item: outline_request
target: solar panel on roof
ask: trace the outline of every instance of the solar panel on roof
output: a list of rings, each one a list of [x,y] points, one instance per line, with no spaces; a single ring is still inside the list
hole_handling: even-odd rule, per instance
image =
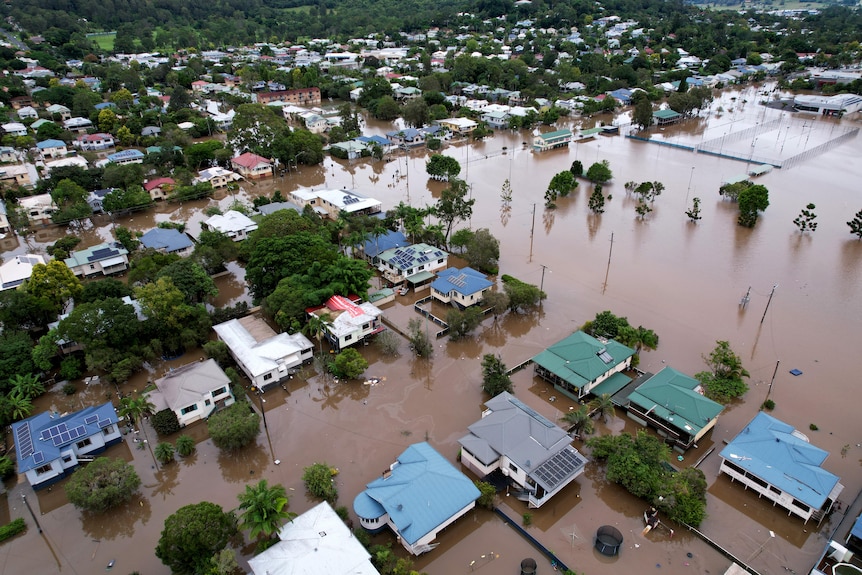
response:
[[[84,423],[88,425],[96,424],[99,420],[99,416],[96,414],[86,417]]]
[[[584,464],[584,461],[575,450],[565,449],[540,466],[533,474],[537,478],[541,480],[549,489],[553,489],[572,474],[576,470]]]
[[[120,254],[118,251],[112,248],[102,248],[97,250],[96,250],[88,257],[88,261],[94,261],[107,258],[113,256]]]
[[[28,457],[33,453],[33,445],[30,431],[29,422],[26,422],[18,427],[17,447],[21,455],[22,459]]]
[[[99,426],[102,430],[103,429],[111,425],[112,425],[113,422],[109,420],[103,420],[99,422]]]
[[[58,446],[67,443],[72,440],[68,432],[64,432],[59,435],[53,438],[53,442],[54,446]]]
[[[43,452],[40,451],[33,454],[33,459],[35,464],[40,464],[44,462],[44,456]]]

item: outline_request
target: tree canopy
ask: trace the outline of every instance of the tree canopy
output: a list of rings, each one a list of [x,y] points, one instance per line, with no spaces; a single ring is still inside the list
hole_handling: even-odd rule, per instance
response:
[[[212,557],[226,547],[229,541],[237,532],[237,522],[233,513],[226,512],[218,505],[206,501],[182,507],[167,518],[155,551],[156,556],[175,573],[181,575],[191,575],[208,572]]]
[[[114,458],[100,457],[76,470],[65,486],[65,490],[70,502],[76,507],[95,512],[102,512],[128,501],[142,483],[133,466],[122,459]]]

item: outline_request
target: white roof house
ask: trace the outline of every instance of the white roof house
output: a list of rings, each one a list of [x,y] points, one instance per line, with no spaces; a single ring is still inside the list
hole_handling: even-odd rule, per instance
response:
[[[50,220],[51,216],[58,208],[50,194],[41,194],[19,198],[19,206],[24,209],[30,221],[35,222],[41,222],[45,220]]]
[[[308,312],[319,317],[327,313],[331,319],[325,330],[327,338],[337,350],[356,344],[364,339],[385,329],[379,320],[382,312],[379,308],[368,302],[358,304],[350,298],[336,295],[331,297],[324,305]]]
[[[16,288],[31,277],[33,268],[36,264],[45,264],[44,258],[40,255],[36,254],[28,254],[26,255],[18,255],[3,264],[0,268],[0,291]]]
[[[194,422],[208,417],[216,410],[233,404],[235,400],[230,389],[230,379],[212,358],[202,362],[191,363],[169,371],[165,376],[155,381],[157,390],[147,395],[157,410],[170,409],[175,412],[182,427]]]
[[[220,340],[224,341],[233,357],[249,378],[254,386],[263,390],[289,376],[294,369],[313,358],[313,343],[302,334],[276,333],[264,320],[251,316],[239,318],[213,326]]]
[[[380,575],[370,561],[370,555],[363,545],[355,538],[350,530],[327,502],[322,502],[284,525],[278,532],[279,542],[249,560],[249,565],[255,575],[316,575],[322,573],[329,575]]]
[[[371,214],[380,212],[382,204],[379,200],[363,196],[353,191],[334,189],[323,190],[302,189],[291,192],[291,200],[301,206],[310,205],[316,212],[325,217],[336,219],[342,210],[351,214]]]
[[[236,173],[218,166],[199,171],[198,177],[194,178],[193,183],[208,183],[214,188],[226,187],[230,183],[242,179],[242,176]]]
[[[211,217],[202,224],[202,228],[221,232],[234,240],[232,241],[240,241],[246,238],[249,234],[257,229],[258,225],[252,220],[240,212],[234,210],[230,210],[223,214],[218,214]]]

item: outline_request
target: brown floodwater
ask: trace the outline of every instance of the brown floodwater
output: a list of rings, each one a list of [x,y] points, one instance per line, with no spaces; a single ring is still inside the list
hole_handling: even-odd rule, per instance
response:
[[[195,456],[162,466],[129,439],[109,452],[133,461],[143,481],[139,496],[122,508],[97,517],[82,513],[66,503],[61,484],[35,495],[21,482],[10,484],[9,516],[30,518],[20,501],[25,492],[42,526],[0,547],[0,573],[96,572],[115,559],[115,572],[169,573],[152,553],[166,517],[180,506],[208,499],[232,510],[245,484],[264,478],[288,488],[291,510],[299,513],[313,506],[301,483],[302,468],[320,460],[338,468],[339,504],[351,508],[353,498],[409,444],[426,439],[454,462],[460,437],[482,411],[480,360],[483,353],[499,353],[508,366],[521,362],[570,333],[605,308],[661,335],[659,349],[642,354],[641,368],[654,372],[669,364],[690,375],[705,368],[701,357],[720,339],[728,339],[751,373],[749,393],[723,413],[715,429],[677,464],[686,466],[733,437],[756,413],[779,361],[771,398],[777,403],[773,414],[808,434],[814,444],[832,453],[824,466],[841,477],[845,509],[861,489],[862,429],[855,420],[853,396],[858,379],[851,366],[862,308],[862,246],[845,224],[862,206],[856,185],[862,173],[858,160],[862,141],[856,138],[787,169],[776,169],[756,179],[770,190],[770,205],[753,231],[736,226],[736,207],[717,195],[721,182],[747,171],[747,163],[614,136],[598,138],[539,155],[530,152],[531,133],[501,131],[483,143],[453,143],[443,151],[459,160],[476,202],[470,226],[489,229],[501,242],[500,271],[542,286],[549,296],[538,312],[486,320],[467,342],[436,341],[431,361],[413,359],[403,341],[399,358],[380,357],[374,345],[358,348],[370,363],[366,376],[382,378],[380,384],[336,383],[309,368],[265,396],[266,428],[254,445],[236,454],[222,455],[208,440],[204,423],[184,429],[199,442]],[[722,573],[730,561],[681,528],[671,540],[661,532],[641,536],[643,503],[605,481],[600,467],[590,463],[584,475],[533,515],[529,532],[576,571],[599,575],[625,572]],[[719,458],[715,452],[700,464],[708,479],[708,515],[701,530],[763,573],[808,572],[841,516],[838,512],[820,526],[804,524],[718,475]],[[847,127],[859,127],[858,114],[838,120],[768,109],[757,102],[770,98],[771,86],[724,92],[704,118],[654,132],[653,138],[685,146],[725,137],[725,152],[744,157],[786,159],[829,141]],[[427,180],[424,151],[416,150],[386,162],[333,160],[240,190],[235,196],[243,200],[303,186],[347,187],[377,198],[388,208],[403,200],[415,206],[431,205],[445,185]],[[523,557],[534,556],[545,573],[551,565],[493,514],[477,509],[440,535],[438,548],[415,561],[429,575],[469,572],[514,572]],[[603,190],[612,196],[601,215],[591,214],[586,203],[592,187],[585,181],[553,211],[544,210],[543,195],[551,176],[576,160],[588,164],[607,159],[615,177]],[[184,221],[195,236],[207,205],[227,206],[234,198],[225,193],[214,199],[170,205],[114,222],[143,232],[162,220]],[[573,405],[526,369],[514,375],[516,395],[546,416],[556,420]],[[86,387],[79,382],[79,393],[66,397],[57,388],[38,400],[38,407],[66,411],[117,396],[117,388],[103,384]],[[639,220],[625,182],[660,181],[666,186],[647,218]],[[240,266],[218,279],[216,306],[248,301]],[[592,548],[596,528],[614,524],[626,537],[620,557],[608,559]],[[25,241],[2,239],[3,258],[47,245],[67,230],[47,227]],[[118,391],[136,393],[168,367],[199,359],[197,349],[163,365],[150,366]],[[385,315],[402,327],[413,317],[413,292],[384,307]],[[791,221],[808,202],[815,203],[819,229],[802,237]],[[106,217],[78,231],[87,246],[110,238],[112,222]],[[638,427],[619,414],[596,432],[634,431]],[[500,506],[517,521],[526,510],[522,502],[500,495]],[[702,198],[702,221],[692,225],[684,214],[694,197]],[[505,178],[511,178],[513,201],[504,207],[499,194]],[[367,131],[382,134],[392,126],[368,120]],[[612,122],[610,115],[582,120],[585,127]],[[744,311],[738,302],[750,286],[752,299]],[[749,129],[752,135],[732,142],[728,135]],[[787,372],[795,367],[804,372],[797,378]],[[764,315],[772,286],[776,292]]]

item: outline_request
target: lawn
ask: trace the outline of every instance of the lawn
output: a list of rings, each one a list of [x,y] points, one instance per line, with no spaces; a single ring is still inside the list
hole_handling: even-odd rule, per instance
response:
[[[87,34],[87,38],[96,43],[99,47],[101,49],[109,52],[113,50],[115,37],[116,37],[116,32],[106,32],[104,33]]]

